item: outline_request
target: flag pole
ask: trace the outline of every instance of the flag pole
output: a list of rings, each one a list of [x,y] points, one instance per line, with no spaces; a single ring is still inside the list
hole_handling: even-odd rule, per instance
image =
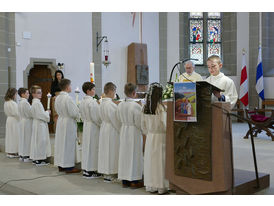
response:
[[[139,40],[142,45],[142,12],[140,12],[139,15]]]
[[[262,12],[259,12],[259,51],[261,48],[261,55],[262,53]],[[258,107],[260,110],[262,103],[262,101],[260,97],[258,96],[259,100],[258,103]]]
[[[242,50],[242,58],[246,58],[246,57],[245,54],[246,56],[246,51],[244,47]],[[246,107],[243,103],[244,109],[248,109],[249,107],[249,103]],[[247,65],[245,65],[246,66],[247,78],[247,82],[249,78],[248,79]],[[244,111],[244,116],[246,116],[245,112]],[[248,100],[248,102],[249,102],[249,101]]]

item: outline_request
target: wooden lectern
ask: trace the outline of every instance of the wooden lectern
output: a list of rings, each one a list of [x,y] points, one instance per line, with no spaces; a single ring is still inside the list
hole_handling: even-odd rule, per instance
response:
[[[257,182],[254,180],[255,174],[248,171],[234,170],[233,163],[233,158],[231,128],[231,120],[223,110],[230,110],[230,103],[221,102],[211,103],[211,95],[214,90],[221,90],[216,87],[206,82],[196,82],[197,108],[197,122],[174,122],[174,101],[167,102],[167,125],[166,148],[166,177],[169,181],[170,185],[170,189],[175,190],[177,194],[244,194],[248,192],[245,188],[249,189],[249,194],[256,192],[256,189],[252,189]],[[266,188],[269,184],[269,176],[260,173],[261,189]],[[240,176],[244,176],[245,180],[241,180]]]

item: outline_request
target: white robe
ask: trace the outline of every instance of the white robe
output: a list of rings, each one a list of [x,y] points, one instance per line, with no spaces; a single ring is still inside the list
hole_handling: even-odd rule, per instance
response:
[[[122,180],[126,180],[130,181],[142,179],[143,169],[143,152],[142,148],[143,146],[143,142],[141,128],[141,111],[142,107],[136,102],[132,99],[128,99],[118,104],[118,117],[122,124],[120,132],[120,139],[119,160],[118,175],[118,179]]]
[[[103,98],[101,104],[99,108],[100,115],[102,122],[100,130],[99,142],[98,165],[98,172],[104,174],[109,175],[118,173],[119,146],[119,133],[121,125],[117,116],[117,105],[113,102],[111,98]]]
[[[223,90],[225,90],[225,92],[220,92],[222,93],[220,94],[225,96],[225,102],[230,102],[231,106],[231,110],[234,107],[238,99],[238,96],[236,88],[234,83],[233,80],[226,76],[221,72],[216,76],[212,76],[212,75],[207,78],[206,81]],[[216,96],[212,95],[212,100],[213,102],[218,101],[218,98]]]
[[[144,186],[159,189],[167,189],[169,185],[168,180],[165,179],[165,171],[166,137],[166,109],[162,105],[158,105],[155,115],[151,115],[142,113],[141,122],[143,133],[147,135],[146,139],[144,159]]]
[[[100,131],[101,119],[99,113],[99,105],[93,97],[89,96],[85,96],[81,102],[79,107],[82,121],[84,122],[83,129],[82,150],[82,161],[81,166],[83,170],[90,171],[97,171],[98,167],[98,157],[99,135]]]
[[[202,76],[194,71],[193,71],[191,75],[190,75],[187,73],[186,72],[179,76],[179,82],[191,82],[188,80],[194,81],[192,82],[201,81],[203,80]]]
[[[20,137],[19,124],[19,119],[18,106],[16,102],[12,100],[8,100],[10,101],[5,101],[4,106],[4,111],[7,117],[6,124],[5,143],[5,152],[8,153],[18,153],[18,142]]]
[[[46,158],[51,156],[51,146],[49,134],[48,123],[50,120],[49,112],[45,111],[43,106],[39,99],[35,98],[32,101],[31,112],[33,120],[32,127],[31,145],[30,148],[30,159],[35,160],[45,160]]]
[[[57,97],[55,101],[55,109],[58,115],[58,118],[56,128],[55,142],[54,161],[54,165],[59,166],[63,168],[74,167],[75,165],[76,140],[77,138],[77,125],[76,121],[80,116],[79,110],[77,106],[67,92],[62,91]]]
[[[30,150],[32,131],[32,120],[31,107],[29,103],[26,98],[21,98],[18,105],[18,109],[20,117],[20,132],[21,134],[19,140],[19,155],[24,157],[25,156],[30,156]]]

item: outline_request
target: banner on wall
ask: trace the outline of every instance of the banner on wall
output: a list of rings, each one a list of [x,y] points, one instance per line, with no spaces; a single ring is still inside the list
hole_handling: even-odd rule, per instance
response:
[[[197,122],[196,101],[196,84],[192,82],[184,82],[180,83],[174,83],[174,121],[189,122]]]

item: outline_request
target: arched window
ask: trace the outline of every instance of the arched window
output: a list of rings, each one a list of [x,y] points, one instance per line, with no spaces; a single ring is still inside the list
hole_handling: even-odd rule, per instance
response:
[[[194,63],[197,65],[205,65],[207,57],[214,55],[222,56],[222,40],[221,42],[222,37],[221,14],[220,12],[210,12],[206,13],[200,12],[189,12],[189,50],[190,58],[198,59],[198,61]]]

